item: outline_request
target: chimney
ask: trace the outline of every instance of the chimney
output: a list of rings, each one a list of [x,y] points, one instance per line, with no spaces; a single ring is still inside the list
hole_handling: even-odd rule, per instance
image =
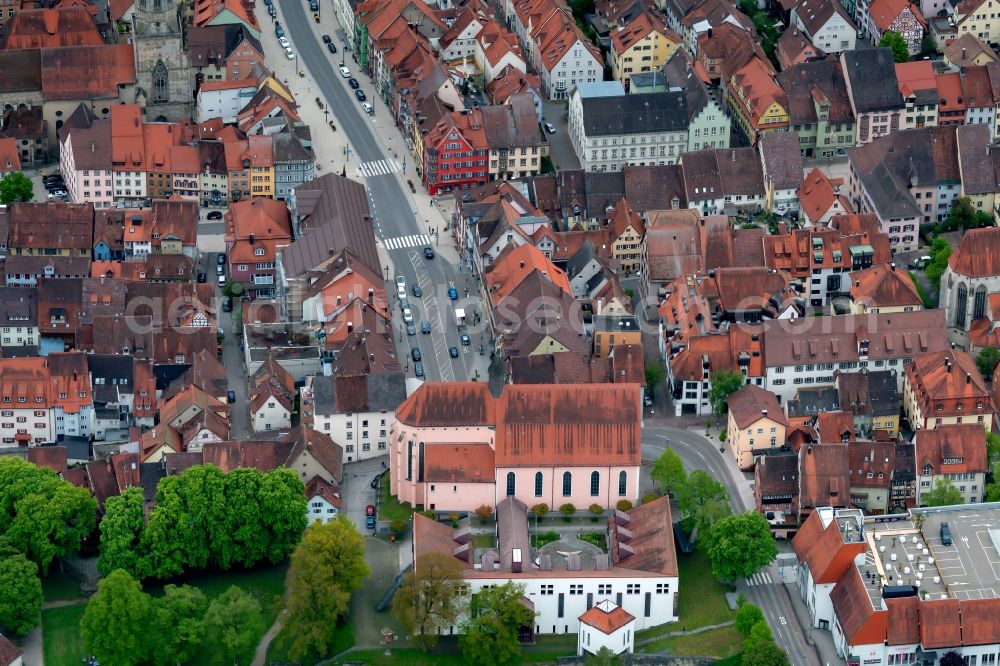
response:
[[[92,141],[91,146],[92,153],[96,151],[96,146],[95,142]]]
[[[519,268],[522,269],[523,269],[525,265],[524,261],[520,261],[519,264]]]
[[[966,382],[967,384],[971,384],[971,375],[970,373],[966,373]]]
[[[761,412],[762,416],[765,416],[765,418],[768,414],[768,410],[766,409],[762,409]]]
[[[353,330],[353,323],[348,321],[347,328],[348,333],[351,333]]]
[[[962,54],[961,59],[964,61],[966,58],[966,49],[964,46],[962,49]]]
[[[251,233],[250,235],[249,233],[249,241],[252,245],[255,241],[255,235]]]
[[[949,358],[947,359],[946,360],[946,370],[949,374],[951,370],[951,359]]]
[[[890,266],[891,269],[894,273],[896,269],[896,265],[893,261],[890,265]]]

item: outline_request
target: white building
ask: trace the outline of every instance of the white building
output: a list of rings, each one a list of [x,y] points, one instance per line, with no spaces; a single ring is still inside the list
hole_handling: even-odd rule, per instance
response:
[[[781,403],[793,397],[800,387],[834,385],[834,370],[856,371],[860,368],[896,371],[898,392],[903,393],[903,365],[919,354],[942,351],[950,347],[944,327],[944,314],[939,310],[923,310],[909,312],[862,315],[846,315],[827,318],[824,326],[818,327],[808,317],[780,324],[764,323],[765,388],[775,394]]]
[[[414,561],[419,568],[421,555],[439,553],[457,557],[463,569],[463,576],[473,595],[485,587],[512,582],[525,585],[524,601],[535,613],[534,626],[521,628],[524,634],[569,634],[581,631],[581,616],[601,601],[610,600],[633,618],[630,633],[677,620],[677,598],[679,581],[669,502],[666,496],[626,512],[616,511],[609,521],[609,553],[561,553],[557,543],[536,553],[530,546],[528,513],[526,505],[510,496],[497,504],[498,548],[484,553],[477,560],[465,530],[455,531],[451,527],[419,514],[414,514],[413,533]],[[436,628],[443,634],[454,633],[460,626],[444,626]]]
[[[304,419],[312,418],[312,428],[329,436],[344,447],[345,462],[359,461],[388,454],[389,431],[395,423],[395,408],[407,398],[404,372],[390,372],[350,377],[318,376],[308,377],[300,393]]]
[[[116,168],[112,172],[113,196],[116,203],[121,203],[130,208],[135,208],[141,206],[147,197],[147,172],[140,170],[120,170]]]
[[[571,138],[583,171],[621,171],[626,165],[659,165],[674,164],[688,146],[688,118],[684,91],[676,91],[626,95],[619,82],[602,82],[594,84],[581,84],[577,86],[570,100],[568,113]]]
[[[340,513],[341,501],[339,493],[339,488],[319,476],[314,476],[306,485],[305,492],[308,502],[308,523],[319,522],[324,524],[337,519]]]
[[[963,341],[975,322],[987,319],[989,312],[989,302],[993,294],[1000,293],[1000,269],[993,262],[1000,251],[1000,227],[987,227],[967,231],[949,258],[948,266],[941,279],[939,301],[946,314],[946,322],[950,333],[956,341]]]
[[[258,91],[254,78],[241,81],[213,81],[203,83],[198,91],[196,109],[198,122],[203,122],[215,118],[221,118],[224,124],[236,124],[237,115],[251,100]]]
[[[634,635],[635,617],[606,598],[592,607],[580,616],[580,630],[578,636],[577,655],[597,654],[602,648],[606,648],[616,655],[634,652]]]
[[[835,54],[856,49],[857,29],[838,0],[804,0],[791,11],[791,22],[805,34],[816,48],[828,54]]]
[[[535,44],[539,60],[535,63],[541,75],[543,92],[550,99],[567,99],[575,87],[581,83],[602,81],[603,75],[603,61],[595,46],[582,37],[572,20],[564,16],[559,19],[568,21],[565,27],[557,32],[544,44]]]
[[[87,106],[81,104],[60,130],[59,168],[67,187],[67,193],[72,203],[92,203],[95,208],[106,208],[112,205],[114,198],[111,168],[111,124],[109,120],[97,118]]]
[[[460,62],[464,64],[472,61],[476,50],[476,37],[488,21],[486,17],[479,15],[470,8],[466,8],[456,21],[442,36],[438,43],[440,60],[446,63],[453,63]]]

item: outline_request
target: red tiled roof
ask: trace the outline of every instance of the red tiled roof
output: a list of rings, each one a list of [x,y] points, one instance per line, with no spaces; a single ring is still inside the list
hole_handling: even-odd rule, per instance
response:
[[[960,617],[959,600],[954,598],[946,599],[924,600],[920,603],[919,612],[920,642],[925,650],[956,647],[962,645],[962,623]]]
[[[753,384],[751,384],[730,395],[727,401],[730,413],[739,429],[745,429],[762,418],[768,418],[782,425],[788,426],[788,422],[783,413],[775,395],[769,391]]]
[[[605,601],[590,608],[579,617],[580,622],[597,629],[604,633],[609,635],[622,628],[634,621],[635,617],[620,607]],[[601,606],[609,604],[613,606],[609,612]]]
[[[425,451],[425,481],[430,482],[467,483],[495,483],[495,458],[493,449],[487,444],[483,443],[478,444],[444,443],[426,446]]]

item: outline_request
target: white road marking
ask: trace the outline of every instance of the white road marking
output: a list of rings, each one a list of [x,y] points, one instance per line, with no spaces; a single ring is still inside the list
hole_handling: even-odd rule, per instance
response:
[[[427,234],[417,234],[413,235],[385,239],[382,240],[388,250],[392,250],[430,245],[431,241]]]
[[[400,165],[397,161],[393,160],[380,159],[362,163],[359,166],[358,171],[359,175],[365,178],[369,178],[387,175],[400,171]]]

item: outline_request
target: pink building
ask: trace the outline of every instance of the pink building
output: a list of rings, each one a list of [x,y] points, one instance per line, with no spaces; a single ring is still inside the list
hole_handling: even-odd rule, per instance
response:
[[[640,385],[509,385],[498,399],[493,397],[484,383],[425,383],[397,408],[395,424],[390,434],[390,470],[392,490],[401,501],[441,511],[471,511],[482,505],[495,506],[505,497],[514,497],[529,507],[543,502],[554,510],[567,502],[582,511],[593,504],[612,509],[622,499],[637,501],[640,458]]]

